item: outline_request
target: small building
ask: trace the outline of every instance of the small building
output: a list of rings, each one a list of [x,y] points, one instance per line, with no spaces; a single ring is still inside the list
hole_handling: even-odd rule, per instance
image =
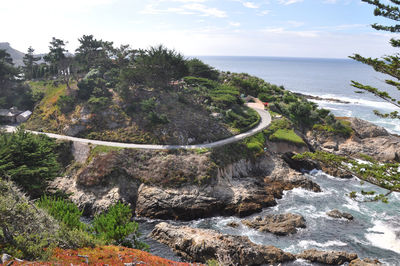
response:
[[[31,111],[27,110],[28,111],[23,112],[16,117],[16,121],[17,123],[21,123],[24,122],[28,120],[32,113]]]
[[[29,118],[32,113],[31,111],[21,111],[16,108],[17,107],[13,107],[9,109],[0,109],[0,122],[3,123],[11,123],[11,124],[24,122]]]

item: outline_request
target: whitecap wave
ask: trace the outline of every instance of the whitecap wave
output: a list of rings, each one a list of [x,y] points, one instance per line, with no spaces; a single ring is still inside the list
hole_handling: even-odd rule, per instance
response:
[[[292,245],[287,248],[283,250],[287,252],[296,253],[301,252],[301,250],[304,250],[312,248],[319,248],[336,247],[340,247],[347,246],[347,244],[339,240],[332,240],[322,243],[320,243],[314,240],[302,240],[296,244]]]
[[[379,220],[378,220],[374,222],[374,226],[373,227],[368,229],[368,233],[365,234],[366,239],[374,246],[384,249],[393,251],[400,254],[400,240],[396,235],[396,231],[391,227],[383,222]]]
[[[347,244],[339,240],[332,240],[322,243],[312,240],[302,240],[296,245],[304,249],[308,249],[311,247],[315,247],[324,248],[334,246],[342,247],[347,245]]]
[[[351,210],[356,210],[354,211],[360,212],[360,208],[359,203],[346,196],[347,197],[344,197],[347,203],[348,204],[343,204],[343,207],[345,207]]]
[[[383,101],[367,100],[369,99],[356,98],[341,96],[336,95],[332,94],[325,94],[323,95],[312,95],[322,98],[322,100],[313,100],[311,101],[320,102],[328,102],[329,104],[341,106],[348,104],[367,106],[376,108],[377,106],[379,109],[394,110],[392,111],[399,110],[399,109],[392,104],[388,102]],[[329,101],[329,99],[336,99],[342,101],[347,103],[333,102],[335,101]]]
[[[286,194],[291,194],[306,198],[321,197],[329,196],[329,195],[333,194],[333,191],[331,190],[325,190],[321,192],[315,192],[301,188],[295,188],[293,189]]]

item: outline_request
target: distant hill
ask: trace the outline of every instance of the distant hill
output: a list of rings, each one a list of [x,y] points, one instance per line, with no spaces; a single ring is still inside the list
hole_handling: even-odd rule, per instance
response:
[[[10,55],[12,58],[15,66],[22,66],[24,65],[23,61],[24,53],[21,52],[11,47],[9,43],[7,42],[0,42],[0,49],[6,50]]]

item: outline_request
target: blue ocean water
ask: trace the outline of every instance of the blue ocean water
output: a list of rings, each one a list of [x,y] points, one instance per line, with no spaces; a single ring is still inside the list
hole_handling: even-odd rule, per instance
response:
[[[326,59],[304,58],[262,57],[238,57],[216,56],[200,56],[199,59],[219,70],[250,74],[261,78],[270,83],[283,86],[290,91],[326,98],[334,98],[349,102],[351,104],[344,104],[326,101],[316,101],[321,107],[329,109],[337,116],[352,116],[361,118],[367,120],[384,127],[393,133],[400,134],[400,122],[392,119],[381,119],[373,114],[373,110],[378,110],[385,113],[400,109],[368,93],[359,94],[355,92],[357,89],[351,86],[351,80],[370,85],[389,92],[394,96],[400,97],[400,92],[396,89],[383,82],[390,77],[376,72],[370,67],[350,59]]]

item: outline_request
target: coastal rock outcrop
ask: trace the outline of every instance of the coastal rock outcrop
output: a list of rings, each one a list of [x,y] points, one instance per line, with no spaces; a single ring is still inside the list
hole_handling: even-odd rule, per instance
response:
[[[252,243],[247,237],[228,235],[224,235],[212,230],[192,228],[185,226],[174,226],[164,222],[156,225],[150,236],[154,239],[162,243],[167,245],[173,249],[175,253],[190,261],[203,262],[204,264],[207,260],[214,259],[224,261],[226,265],[251,265],[272,264],[296,260],[295,256],[282,250],[272,246],[263,246]]]
[[[342,212],[338,211],[340,210],[335,209],[333,210],[332,210],[326,213],[329,216],[333,218],[339,218],[337,219],[344,218],[348,220],[353,220],[354,218],[350,213]]]
[[[186,220],[208,217],[216,215],[233,215],[244,217],[260,211],[265,207],[274,206],[277,198],[281,198],[284,190],[300,187],[317,192],[321,191],[319,186],[302,174],[290,169],[282,159],[267,154],[251,160],[241,160],[219,167],[210,159],[209,154],[181,151],[112,150],[108,152],[97,154],[90,153],[88,161],[71,177],[59,177],[50,184],[53,191],[60,190],[71,195],[69,199],[85,210],[84,214],[89,216],[107,209],[111,205],[118,201],[122,201],[131,205],[138,216],[161,219]]]
[[[377,126],[372,123],[356,118],[346,118],[354,132],[351,137],[347,138],[327,132],[315,131],[315,130],[307,132],[307,139],[314,149],[320,149],[340,155],[345,155],[356,156],[360,154],[365,154],[379,161],[395,161],[400,162],[400,136],[389,134],[384,128]]]
[[[303,216],[296,214],[288,213],[286,214],[269,214],[262,217],[258,216],[251,220],[243,220],[242,223],[247,226],[258,230],[262,232],[269,232],[278,235],[285,235],[295,233],[297,232],[297,228],[305,228],[306,226],[305,220]]]
[[[381,265],[383,264],[379,261],[375,259],[368,259],[370,258],[360,259],[359,258],[354,260],[349,263],[349,266],[372,266]]]
[[[358,258],[357,254],[355,253],[349,253],[341,251],[322,251],[314,249],[308,249],[310,250],[306,250],[296,256],[298,258],[306,260],[313,262],[321,263],[331,265],[341,265],[347,262],[350,262]]]
[[[219,175],[217,182],[205,186],[189,185],[173,188],[164,188],[159,186],[143,184],[139,188],[136,211],[137,215],[152,218],[164,219],[187,220],[218,215],[235,215],[242,217],[261,211],[263,208],[276,205],[275,198],[282,198],[284,190],[289,190],[297,187],[301,187],[316,192],[322,191],[319,186],[304,176],[290,169],[282,160],[266,156],[261,158],[259,164],[253,168],[241,166],[229,166],[227,170],[219,170],[219,173],[225,173],[225,175]],[[248,177],[244,173],[243,169],[255,169],[260,172]],[[232,169],[242,169],[241,171],[232,171]],[[259,165],[267,166],[263,169]]]

